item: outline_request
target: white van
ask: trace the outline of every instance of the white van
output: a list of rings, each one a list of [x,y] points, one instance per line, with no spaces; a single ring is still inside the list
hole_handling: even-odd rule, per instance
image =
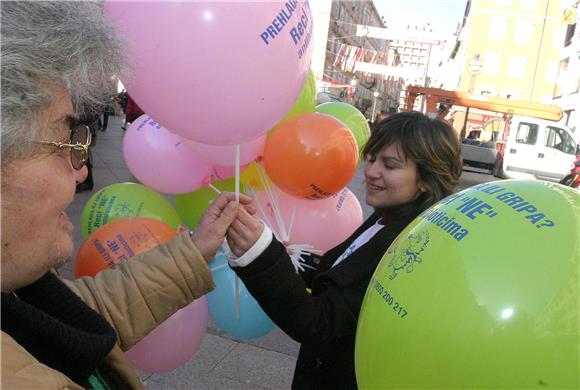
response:
[[[522,116],[513,116],[507,138],[503,135],[503,130],[493,136],[499,141],[486,140],[464,139],[462,145],[463,159],[467,169],[475,167],[476,171],[493,173],[495,177],[523,179],[535,178],[552,181],[559,181],[570,171],[576,159],[579,138],[569,128],[557,122]]]
[[[505,144],[503,155],[496,164],[493,175],[504,178],[535,178],[552,181],[559,181],[569,172],[575,162],[578,149],[578,135],[573,133],[569,128],[556,122],[527,117],[514,116],[511,121],[510,131],[506,140],[497,142]]]

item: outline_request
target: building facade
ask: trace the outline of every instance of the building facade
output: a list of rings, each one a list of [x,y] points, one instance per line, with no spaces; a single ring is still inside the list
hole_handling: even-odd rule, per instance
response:
[[[459,90],[496,96],[549,104],[553,98],[553,90],[559,64],[563,28],[560,0],[471,0],[467,21],[467,37],[464,43],[464,71],[459,83]],[[482,67],[478,72],[473,72],[472,65],[479,61]]]
[[[561,17],[565,30],[561,36],[562,40],[561,42],[562,48],[560,54],[558,65],[558,71],[555,85],[553,89],[553,104],[557,104],[562,108],[564,115],[562,122],[574,131],[578,131],[580,120],[578,113],[580,110],[580,30],[578,26],[580,0],[568,0],[561,3]]]
[[[384,22],[375,7],[372,0],[346,1],[324,0],[313,6],[313,16],[315,25],[322,25],[314,38],[317,42],[313,54],[313,67],[320,89],[337,99],[354,105],[370,120],[374,112],[396,110],[400,92],[403,87],[402,78],[357,70],[357,62],[379,65],[395,65],[399,62],[396,50],[390,46],[389,41],[361,36],[357,36],[357,25],[384,28]],[[324,63],[321,68],[321,52],[324,45]]]

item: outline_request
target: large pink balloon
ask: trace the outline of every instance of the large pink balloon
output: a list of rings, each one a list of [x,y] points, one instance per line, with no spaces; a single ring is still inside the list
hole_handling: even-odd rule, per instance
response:
[[[174,194],[189,193],[201,187],[213,171],[211,165],[199,158],[182,142],[180,138],[160,125],[147,115],[143,115],[133,122],[127,130],[123,142],[123,152],[126,163],[132,174],[143,184],[157,191]]]
[[[312,49],[312,17],[308,1],[248,1],[242,0],[220,1],[121,1],[107,0],[106,12],[120,31],[128,38],[130,58],[133,70],[132,77],[124,82],[129,92],[142,109],[177,134],[189,139],[208,144],[222,145],[243,143],[267,132],[289,112],[297,99],[308,75]]]
[[[293,197],[281,191],[277,191],[278,201],[286,230],[290,229],[290,222],[294,212],[294,222],[290,234],[289,244],[309,244],[324,253],[349,237],[363,222],[363,213],[360,204],[355,196],[347,187],[331,197],[320,200],[310,200]],[[264,192],[256,192],[256,200],[260,206],[259,216],[272,226],[278,231],[271,202]],[[265,219],[262,211],[266,214]]]
[[[182,140],[195,154],[211,164],[221,166],[235,166],[235,145],[210,145],[188,140],[182,137]],[[266,140],[266,135],[263,135],[253,140],[240,144],[240,164],[245,165],[255,160],[261,153],[264,147]]]
[[[201,297],[175,313],[124,354],[132,365],[141,370],[152,373],[160,373],[174,370],[186,362],[196,353],[204,338],[208,322],[208,307],[206,297]]]

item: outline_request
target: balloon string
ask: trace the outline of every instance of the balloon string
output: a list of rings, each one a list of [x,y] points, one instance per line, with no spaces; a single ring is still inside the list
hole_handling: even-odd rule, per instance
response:
[[[237,320],[239,320],[240,316],[240,311],[239,292],[239,278],[236,273],[235,278],[235,315]]]
[[[212,267],[209,268],[211,272],[214,272],[220,269],[224,268],[228,266],[228,264],[223,264],[218,266]]]
[[[274,216],[278,225],[281,240],[285,242],[289,240],[289,236],[285,227],[282,216],[277,194],[275,193],[276,189],[273,185],[268,179],[263,166],[257,163],[256,166],[259,178],[264,188],[266,194],[271,205]]]
[[[236,144],[235,147],[235,199],[239,204],[240,184],[240,144]]]
[[[313,269],[317,269],[310,265],[305,263],[306,259],[302,256],[308,256],[311,254],[322,254],[322,252],[318,250],[309,244],[291,244],[286,246],[286,249],[297,274],[301,271],[304,272],[306,268]]]
[[[288,232],[288,241],[289,241],[293,227],[294,222],[296,213],[296,202],[293,198],[292,205],[292,212],[289,225]]]
[[[240,145],[236,143],[235,148],[235,199],[239,204],[240,190]],[[236,319],[239,320],[240,314],[239,289],[239,279],[237,275],[235,277],[235,309]]]
[[[221,191],[212,184],[211,183],[210,181],[208,184],[207,182],[207,186],[213,190],[218,194],[221,194]]]

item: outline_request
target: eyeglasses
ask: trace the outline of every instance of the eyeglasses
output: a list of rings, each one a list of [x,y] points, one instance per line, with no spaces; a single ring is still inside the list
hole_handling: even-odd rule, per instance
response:
[[[86,125],[78,125],[71,129],[70,143],[64,143],[52,141],[38,141],[35,143],[54,146],[61,149],[66,148],[70,149],[70,155],[72,167],[76,170],[80,170],[86,163],[88,159],[89,148],[92,138],[90,130]]]

